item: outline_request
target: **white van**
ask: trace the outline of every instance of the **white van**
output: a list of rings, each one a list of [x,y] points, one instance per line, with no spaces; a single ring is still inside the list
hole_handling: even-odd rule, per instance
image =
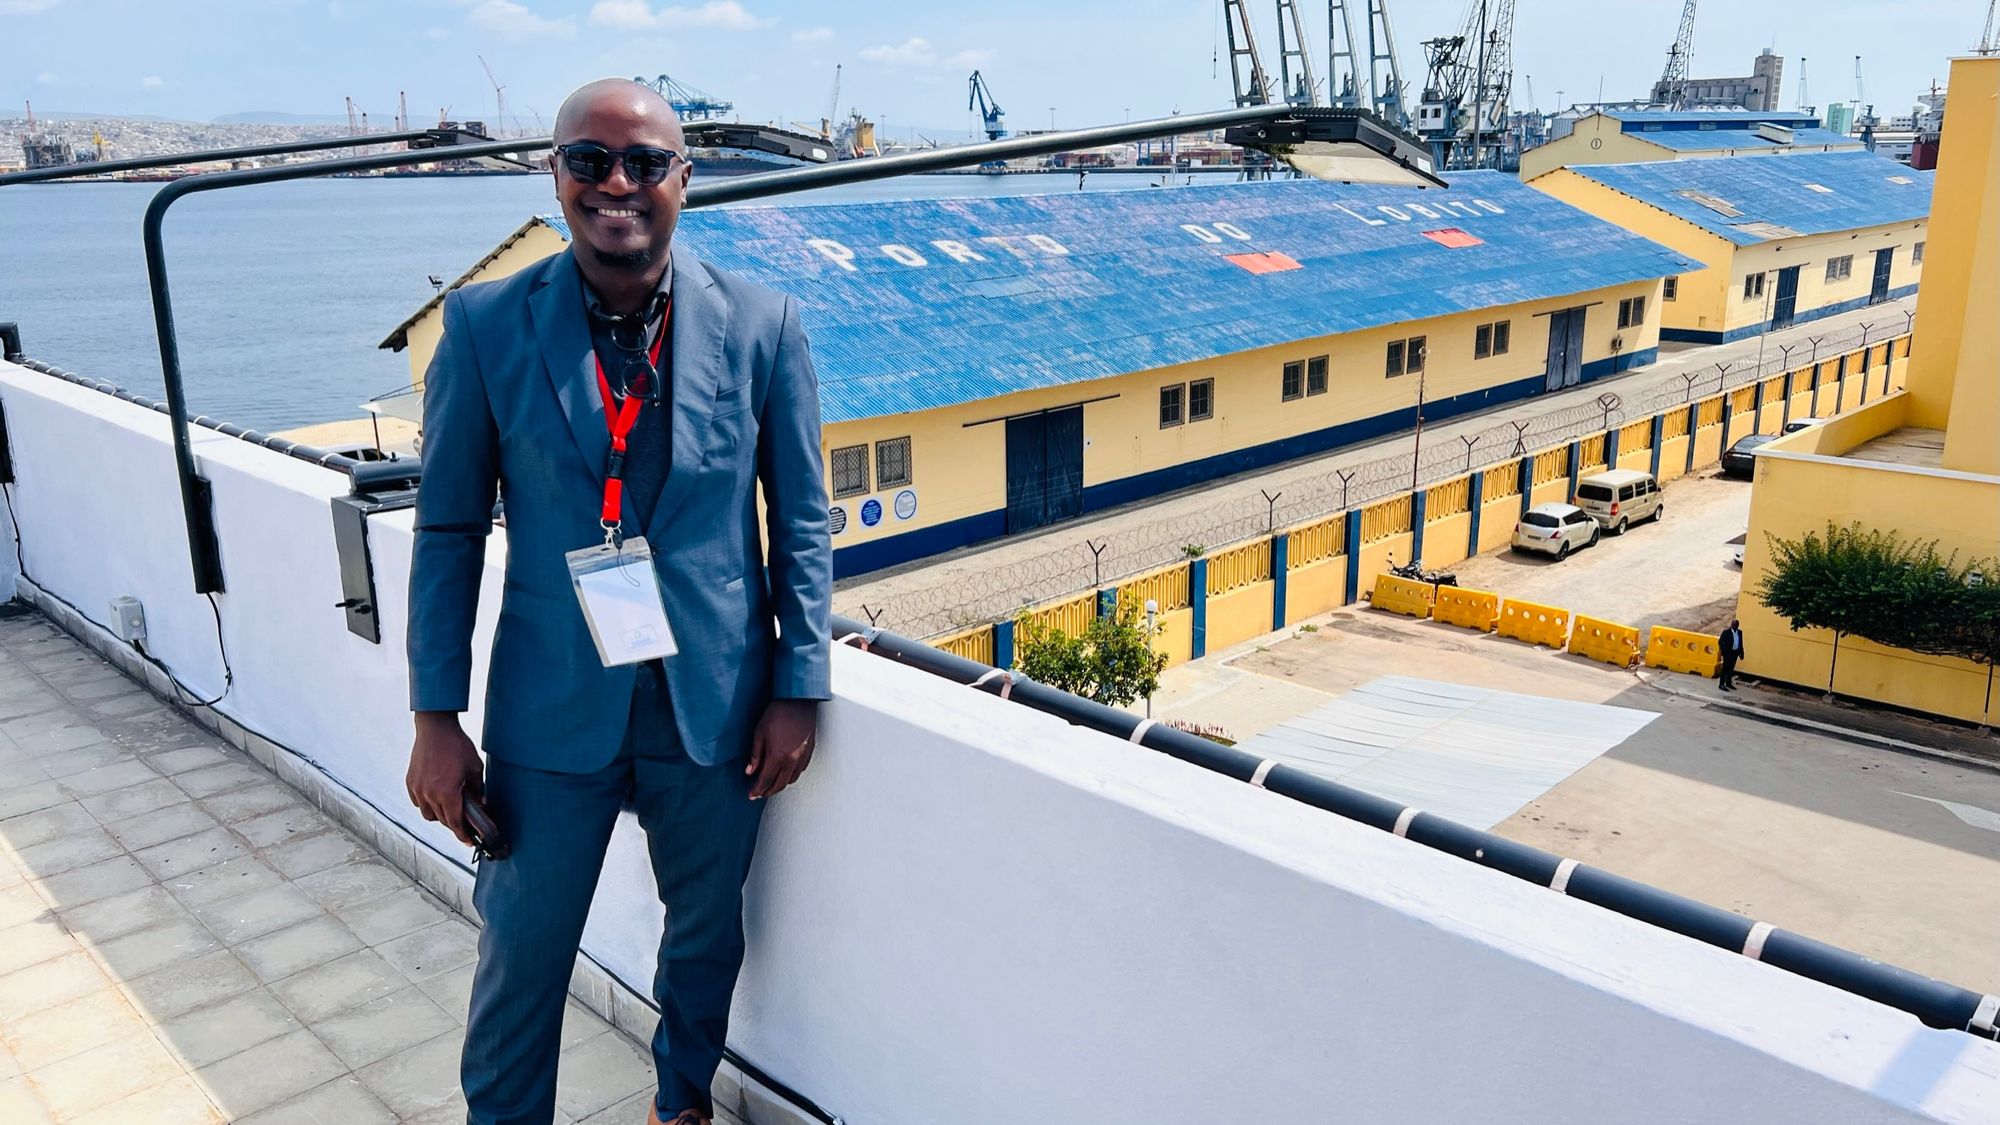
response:
[[[1581,479],[1576,489],[1575,504],[1588,513],[1604,528],[1615,534],[1622,534],[1630,524],[1663,517],[1664,509],[1659,485],[1650,473],[1630,470],[1619,470],[1600,473]]]

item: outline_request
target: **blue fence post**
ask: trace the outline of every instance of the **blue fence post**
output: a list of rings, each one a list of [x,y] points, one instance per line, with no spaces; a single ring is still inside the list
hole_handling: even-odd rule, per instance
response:
[[[1688,442],[1684,474],[1692,474],[1695,465],[1696,439],[1698,432],[1699,403],[1690,403],[1688,407]]]
[[[1761,378],[1753,386],[1753,433],[1761,433],[1763,400],[1764,396],[1764,382]]]
[[[1015,622],[1010,619],[996,622],[993,627],[994,666],[1003,669],[1011,668],[1014,661],[1014,644]]]
[[[1411,530],[1412,540],[1410,557],[1412,561],[1422,559],[1427,508],[1428,489],[1421,489],[1411,493]]]
[[[1792,370],[1786,370],[1782,387],[1783,399],[1781,413],[1781,430],[1784,425],[1788,425],[1791,419],[1791,410],[1794,391],[1794,379],[1796,372]]]
[[[1520,498],[1520,515],[1525,516],[1532,506],[1532,493],[1534,485],[1534,456],[1524,455],[1519,459],[1518,466],[1517,481]]]
[[[1733,394],[1726,390],[1721,393],[1721,448],[1726,451],[1730,444],[1730,429],[1733,413]]]
[[[1193,559],[1190,564],[1189,591],[1192,612],[1191,659],[1200,659],[1206,654],[1206,617],[1208,561],[1205,557]]]
[[[1273,606],[1272,631],[1282,631],[1286,625],[1286,605],[1289,533],[1278,533],[1272,536],[1271,564],[1273,584]]]
[[[1612,428],[1605,431],[1606,471],[1617,469],[1621,428]]]
[[[1870,371],[1872,354],[1872,346],[1862,348],[1859,372],[1860,377],[1859,402],[1864,405],[1868,400],[1868,376]]]
[[[1574,500],[1580,475],[1581,442],[1573,440],[1568,445],[1568,491],[1566,499]]]
[[[1116,612],[1118,591],[1116,586],[1105,588],[1100,588],[1097,592],[1096,608],[1098,617],[1105,618],[1114,616]]]
[[[1651,444],[1650,471],[1657,481],[1660,472],[1664,431],[1664,415],[1657,414],[1652,418],[1651,431]]]
[[[1468,488],[1469,520],[1468,540],[1466,551],[1466,558],[1474,558],[1479,555],[1480,529],[1482,516],[1484,471],[1478,471],[1470,474]]]
[[[1811,397],[1809,401],[1809,417],[1817,417],[1822,368],[1818,362],[1814,362],[1812,366],[1811,385]]]
[[[1361,510],[1353,509],[1346,513],[1343,520],[1344,536],[1343,549],[1347,560],[1342,605],[1353,604],[1358,600],[1358,590],[1361,547]]]

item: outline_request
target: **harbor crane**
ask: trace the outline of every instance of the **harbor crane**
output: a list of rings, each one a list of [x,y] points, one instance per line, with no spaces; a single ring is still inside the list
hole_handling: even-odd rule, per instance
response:
[[[1451,169],[1503,168],[1519,154],[1507,143],[1512,80],[1512,36],[1515,0],[1473,0],[1460,34],[1423,41],[1429,68],[1417,115],[1417,132],[1430,142],[1438,167]]]
[[[1366,0],[1365,55],[1363,39],[1356,38],[1354,16],[1346,0],[1329,0],[1329,104],[1342,107],[1371,108],[1396,127],[1408,129],[1410,123],[1403,97],[1405,84],[1401,76],[1386,0]],[[1341,68],[1341,60],[1347,61],[1344,75]]]
[[[834,135],[834,124],[837,117],[842,75],[842,64],[836,64],[832,88],[826,113],[822,119],[821,126],[822,139],[832,142]]]
[[[1262,65],[1244,0],[1224,0],[1223,12],[1231,63],[1234,104],[1238,107],[1269,105],[1272,101],[1270,82]],[[1243,69],[1247,62],[1248,74]]]
[[[653,89],[669,102],[683,121],[718,120],[734,111],[733,102],[713,97],[702,91],[679,82],[662,73],[652,80],[636,76],[633,80]]]
[[[505,128],[506,110],[504,87],[482,55],[476,55],[494,89],[496,97],[496,114],[491,135],[497,138],[501,136]]]
[[[1671,109],[1687,109],[1687,89],[1692,42],[1696,15],[1696,0],[1685,0],[1676,37],[1668,52],[1668,61],[1656,89],[1655,100]]]
[[[1976,50],[1977,55],[1985,56],[2000,53],[2000,37],[1996,37],[1996,14],[2000,12],[2000,0],[1989,0],[1980,42]]]
[[[1004,112],[980,72],[975,69],[970,76],[968,84],[968,111],[975,111],[979,113],[987,140],[994,141],[1004,138],[1007,134],[1004,124]]]
[[[1299,106],[1311,106],[1317,104],[1317,83],[1312,72],[1303,26],[1296,0],[1276,0],[1278,40],[1280,48],[1280,88],[1286,103]]]
[[[1810,101],[1808,92],[1807,69],[1808,57],[1802,55],[1799,60],[1799,77],[1796,107],[1799,112],[1806,113],[1813,113],[1817,110]]]

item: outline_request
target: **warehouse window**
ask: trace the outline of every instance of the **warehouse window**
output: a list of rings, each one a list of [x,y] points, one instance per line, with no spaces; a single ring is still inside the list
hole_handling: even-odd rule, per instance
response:
[[[908,485],[912,482],[913,474],[911,455],[911,439],[907,436],[877,441],[875,449],[875,468],[877,487],[884,489]]]
[[[1511,321],[1500,321],[1488,324],[1478,325],[1475,331],[1475,359],[1482,359],[1506,354],[1509,348],[1511,329]]]
[[[1307,367],[1306,392],[1309,396],[1324,394],[1328,389],[1329,356],[1320,356],[1309,359]]]
[[[1760,272],[1746,277],[1744,283],[1743,294],[1745,301],[1759,298],[1763,295],[1765,287],[1765,276]]]
[[[1290,401],[1302,397],[1305,365],[1301,360],[1284,363],[1281,392],[1281,401]]]
[[[1188,398],[1188,412],[1190,421],[1206,420],[1213,416],[1213,401],[1214,379],[1193,380],[1189,385]]]
[[[832,489],[834,498],[839,499],[863,494],[869,492],[869,449],[865,444],[834,449],[831,456]]]
[[[1645,317],[1645,296],[1639,296],[1622,300],[1620,302],[1617,327],[1622,329],[1643,324]]]
[[[1386,377],[1395,377],[1405,374],[1405,340],[1390,340],[1387,346]]]
[[[1419,336],[1401,340],[1393,340],[1388,343],[1386,373],[1388,377],[1421,373],[1424,369],[1427,337]]]
[[[1925,242],[1919,241],[1914,244],[1912,254],[1912,265],[1917,265],[1922,263],[1924,254]]]
[[[1678,276],[1670,276],[1663,279],[1662,296],[1664,301],[1677,301]]]
[[[1852,272],[1852,254],[1829,259],[1826,266],[1825,277],[1825,282],[1834,282],[1848,279]]]
[[[1160,427],[1165,428],[1181,425],[1184,419],[1183,411],[1185,390],[1184,383],[1161,387],[1159,411]]]

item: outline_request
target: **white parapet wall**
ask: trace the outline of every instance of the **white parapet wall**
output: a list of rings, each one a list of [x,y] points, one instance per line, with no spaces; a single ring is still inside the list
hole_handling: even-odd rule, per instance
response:
[[[751,943],[731,1045],[748,1060],[854,1125],[948,1125],[960,1122],[1366,1122],[1995,1121],[2000,1108],[2000,1044],[1922,1026],[1904,1013],[1577,902],[1224,777],[851,649],[839,650],[819,758],[802,784],[773,802],[746,911]],[[405,510],[369,520],[384,641],[371,645],[345,629],[329,505],[344,476],[199,429],[196,455],[213,486],[228,592],[217,597],[236,682],[217,712],[284,748],[282,772],[303,784],[324,778],[371,804],[390,858],[420,868],[464,851],[407,807],[402,780],[409,737],[402,643],[411,518]],[[103,623],[113,596],[144,602],[155,651],[199,692],[222,686],[209,602],[193,593],[163,416],[35,372],[0,363],[0,396],[18,480],[11,493],[31,585]],[[585,943],[590,956],[643,995],[662,919],[635,824],[617,831]],[[505,543],[495,536],[484,595],[489,630]]]

